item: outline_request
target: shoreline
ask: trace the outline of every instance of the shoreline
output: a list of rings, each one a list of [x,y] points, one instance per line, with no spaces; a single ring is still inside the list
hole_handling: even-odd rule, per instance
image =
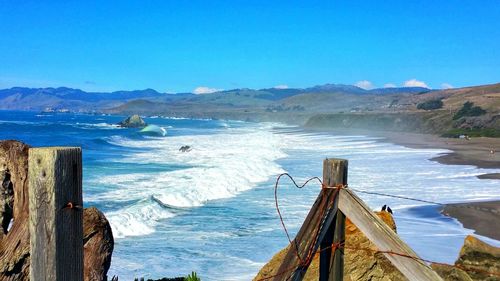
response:
[[[470,165],[486,169],[500,169],[500,138],[492,138],[482,137],[472,138],[468,140],[456,138],[445,138],[434,135],[425,134],[407,133],[381,132],[376,132],[375,135],[379,137],[384,137],[390,142],[412,148],[436,148],[449,150],[451,151],[429,159],[439,163],[449,165]],[[478,178],[500,179],[500,173],[491,173],[478,176]]]
[[[471,138],[470,140],[454,138],[445,138],[434,135],[414,133],[384,132],[377,131],[373,132],[365,131],[368,136],[382,137],[384,141],[388,141],[395,144],[418,149],[426,148],[433,149],[445,149],[450,151],[429,159],[445,165],[470,165],[478,168],[491,169],[500,169],[500,138]],[[471,229],[476,234],[500,241],[500,233],[497,228],[500,223],[500,200],[487,200],[489,201],[466,202],[447,204],[443,207],[438,209],[439,214],[445,216],[453,218],[460,222],[464,228]],[[479,179],[500,180],[500,173],[487,173],[475,176]],[[497,151],[493,154],[489,153],[492,149]]]
[[[375,131],[360,129],[353,129],[345,130],[322,128],[307,128],[301,127],[307,130],[330,132],[334,132],[341,135],[352,134],[361,134],[369,136],[383,138],[382,141],[417,149],[445,149],[450,151],[429,159],[445,165],[468,165],[486,169],[500,169],[500,138],[475,137],[469,140],[456,138],[445,138],[429,134],[401,132],[385,131]],[[478,175],[477,178],[482,179],[491,179],[500,180],[500,172],[495,172]]]
[[[461,203],[447,204],[442,208],[440,208],[440,214],[457,219],[463,226],[465,228],[474,230],[474,233],[480,235],[485,236],[500,241],[500,233],[497,228],[500,223],[500,200],[495,201],[489,201],[473,202]]]
[[[500,138],[471,138],[470,140],[462,139],[445,138],[434,135],[414,133],[382,131],[373,131],[357,129],[346,130],[315,128],[304,128],[312,130],[332,133],[333,132],[341,135],[352,134],[360,134],[375,137],[380,137],[382,142],[388,142],[411,148],[420,149],[445,149],[450,151],[429,159],[445,165],[469,165],[487,169],[500,169]],[[450,217],[455,219],[462,224],[464,228],[471,229],[476,234],[500,241],[500,233],[497,228],[500,223],[500,200],[488,200],[490,201],[470,202],[466,202],[447,204],[436,210],[439,215]],[[480,179],[500,180],[500,172],[493,172],[475,176]],[[490,153],[491,149],[496,150],[494,154]]]
[[[421,149],[423,148],[436,149],[445,149],[450,151],[429,159],[445,165],[470,165],[478,168],[491,169],[500,169],[500,138],[471,138],[470,140],[454,138],[445,138],[434,135],[414,133],[407,133],[376,131],[372,132],[368,131],[358,133],[364,133],[370,136],[381,137],[385,141],[411,148]],[[476,234],[500,241],[500,233],[497,228],[500,223],[500,200],[487,200],[489,201],[465,202],[447,204],[443,207],[438,209],[439,214],[445,216],[453,218],[460,222],[464,228],[471,229]],[[500,180],[500,173],[487,173],[475,176],[480,179]],[[490,153],[492,149],[497,151]]]

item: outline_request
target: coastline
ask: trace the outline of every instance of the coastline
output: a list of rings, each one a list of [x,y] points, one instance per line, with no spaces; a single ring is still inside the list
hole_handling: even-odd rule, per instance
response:
[[[500,233],[497,228],[500,223],[500,201],[485,201],[483,202],[473,202],[452,204],[448,204],[441,209],[440,213],[446,216],[452,217],[456,219],[462,224],[464,228],[473,229],[475,233],[484,236],[500,241]]]
[[[471,165],[479,168],[492,169],[500,169],[500,138],[488,138],[482,137],[469,139],[445,138],[434,135],[414,133],[388,132],[378,131],[364,131],[365,134],[372,136],[381,137],[386,141],[411,148],[435,148],[445,149],[451,151],[429,159],[445,165]],[[500,241],[500,233],[497,228],[500,223],[500,200],[490,200],[492,201],[472,202],[467,202],[448,204],[438,210],[441,215],[454,218],[462,224],[464,228],[472,229],[476,234],[484,236]],[[500,180],[500,173],[488,173],[475,176],[480,179]],[[489,151],[496,150],[493,154]]]
[[[447,165],[471,165],[479,168],[492,169],[500,169],[500,138],[471,138],[470,140],[462,139],[445,138],[435,135],[416,133],[381,131],[375,131],[359,129],[344,130],[323,128],[304,128],[308,130],[320,131],[334,133],[341,135],[352,134],[360,134],[375,137],[380,137],[382,142],[388,142],[407,147],[419,149],[425,148],[432,149],[445,149],[450,151],[429,159]],[[457,220],[462,224],[464,228],[472,229],[476,234],[500,241],[500,233],[497,228],[500,223],[500,199],[480,202],[467,202],[448,204],[441,208],[437,208],[436,212],[440,215],[451,217]],[[487,173],[476,176],[480,179],[500,180],[500,173]],[[497,150],[492,154],[491,150]]]
[[[304,128],[307,130],[334,132],[341,135],[350,134],[360,134],[383,138],[380,141],[393,143],[399,145],[411,148],[420,149],[424,148],[435,149],[445,149],[450,151],[429,159],[440,163],[448,165],[469,165],[487,169],[500,169],[500,138],[476,137],[468,140],[456,138],[446,138],[435,135],[418,133],[368,130],[364,129],[350,129],[346,130],[322,128]],[[480,179],[493,179],[500,180],[500,173],[487,173],[476,176]],[[494,153],[490,153],[493,149]]]
[[[445,149],[451,151],[429,159],[445,165],[471,165],[479,168],[492,169],[500,169],[500,138],[488,138],[482,137],[469,139],[445,138],[434,135],[414,133],[391,132],[379,131],[356,131],[372,136],[380,137],[385,141],[411,148],[435,148]],[[450,204],[446,204],[443,208],[438,208],[438,212],[442,215],[456,219],[462,224],[464,228],[471,229],[477,234],[484,236],[500,241],[500,233],[497,228],[500,223],[500,200],[489,200],[491,201],[471,202],[466,202]],[[487,173],[476,176],[480,179],[500,180],[500,173]],[[493,154],[489,151],[496,150]]]
[[[452,151],[429,159],[443,164],[452,165],[471,165],[479,168],[494,169],[500,168],[500,138],[494,138],[480,137],[472,138],[468,140],[455,138],[445,138],[434,135],[410,133],[380,132],[374,132],[377,137],[384,137],[390,142],[412,148],[437,148],[446,149]],[[500,173],[492,173],[478,176],[478,178],[500,179]]]

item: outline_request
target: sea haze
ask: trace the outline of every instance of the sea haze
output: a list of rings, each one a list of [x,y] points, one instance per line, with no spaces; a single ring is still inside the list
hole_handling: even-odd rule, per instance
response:
[[[65,114],[41,114],[32,112],[0,111],[0,139],[17,139],[34,146],[48,146],[65,145],[82,147],[84,163],[84,206],[95,206],[104,212],[111,223],[116,243],[109,275],[119,275],[124,281],[139,277],[158,278],[180,276],[196,271],[203,280],[250,280],[275,253],[286,245],[287,241],[276,214],[274,198],[274,181],[279,173],[288,172],[301,182],[312,176],[321,176],[323,159],[330,157],[349,159],[349,186],[359,189],[412,197],[445,203],[492,199],[500,199],[497,182],[493,180],[478,180],[475,175],[500,171],[466,166],[443,165],[428,159],[447,151],[434,149],[412,149],[384,142],[372,137],[355,135],[347,136],[308,132],[296,127],[273,123],[252,123],[232,121],[161,118],[145,118],[146,122],[160,126],[168,130],[165,137],[140,136],[137,129],[118,128],[115,124],[125,116],[112,116]],[[374,210],[387,203],[394,211],[399,235],[424,258],[442,262],[454,262],[464,238],[471,230],[464,229],[456,220],[438,215],[436,206],[430,206],[423,203],[358,193]],[[295,188],[285,179],[279,187],[280,206],[291,234],[295,235],[320,189],[317,183],[301,189]],[[180,153],[179,148],[185,145],[193,147],[190,152]],[[482,237],[485,241],[498,246],[500,242]]]

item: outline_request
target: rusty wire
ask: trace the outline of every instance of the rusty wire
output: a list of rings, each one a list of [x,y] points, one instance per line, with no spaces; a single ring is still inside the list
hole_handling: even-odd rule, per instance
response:
[[[282,173],[277,177],[274,188],[275,202],[276,209],[281,223],[290,245],[290,247],[294,247],[297,257],[300,262],[299,264],[271,275],[254,281],[262,281],[267,280],[289,273],[296,271],[300,267],[305,265],[308,266],[316,254],[326,250],[332,249],[332,253],[337,249],[346,249],[366,251],[375,254],[379,253],[391,255],[395,255],[423,262],[453,267],[468,272],[473,272],[486,274],[492,276],[500,276],[500,272],[494,272],[485,270],[472,266],[453,265],[434,261],[402,253],[391,251],[374,250],[369,248],[346,246],[344,242],[338,243],[333,243],[332,245],[316,251],[313,250],[315,245],[318,243],[317,239],[324,222],[319,224],[314,235],[314,242],[309,249],[305,260],[300,257],[299,249],[296,241],[292,242],[281,213],[278,202],[278,197],[277,192],[280,180],[284,176],[288,177],[297,188],[302,188],[312,181],[317,180],[320,184],[322,188],[329,188],[336,189],[333,200],[331,202],[333,203],[341,188],[346,188],[348,185],[325,186],[319,177],[314,177],[307,179],[302,185],[298,185],[293,177],[287,173]],[[393,195],[383,193],[352,189],[351,190],[362,193],[397,198],[439,205],[446,205],[446,204],[409,197]],[[320,218],[324,220],[323,216],[326,210],[330,209],[332,206],[327,205],[322,211]],[[290,276],[285,280],[289,280]]]

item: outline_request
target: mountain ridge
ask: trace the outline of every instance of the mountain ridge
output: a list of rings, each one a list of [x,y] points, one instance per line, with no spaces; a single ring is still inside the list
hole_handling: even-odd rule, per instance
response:
[[[136,99],[151,99],[165,102],[182,99],[197,100],[201,101],[222,95],[229,94],[236,94],[259,99],[268,100],[279,100],[296,95],[312,93],[336,93],[340,92],[354,94],[387,94],[407,92],[409,93],[431,91],[431,89],[421,88],[416,87],[412,88],[382,88],[367,90],[352,85],[338,84],[326,84],[305,88],[288,88],[284,89],[274,88],[252,89],[246,88],[225,90],[207,94],[179,93],[162,93],[150,88],[141,90],[124,90],[109,92],[89,92],[74,88],[64,87],[47,87],[43,88],[15,87],[0,90],[0,109],[35,110],[41,110],[46,107],[58,108],[67,107],[76,107],[76,110],[95,110],[104,109],[107,107],[115,106],[118,102],[127,102]]]

